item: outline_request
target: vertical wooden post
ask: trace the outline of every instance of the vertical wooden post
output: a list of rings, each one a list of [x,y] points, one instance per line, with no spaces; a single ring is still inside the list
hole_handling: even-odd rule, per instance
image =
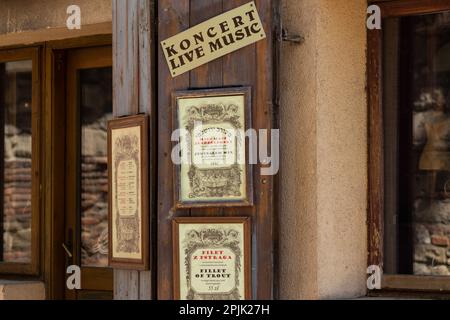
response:
[[[173,165],[171,159],[171,136],[172,130],[171,93],[176,90],[185,89],[189,87],[189,74],[187,73],[172,79],[164,57],[163,51],[158,46],[158,163],[158,235],[157,266],[158,270],[157,283],[157,296],[159,300],[169,300],[173,298],[172,265],[172,242],[171,219],[181,214],[173,208]],[[175,1],[173,0],[158,0],[158,18],[159,22],[158,31],[158,40],[161,41],[182,31],[189,28],[190,22],[189,14],[190,0]],[[172,8],[167,11],[166,8]]]
[[[153,68],[153,51],[152,47],[153,34],[152,19],[154,0],[113,0],[113,108],[114,116],[118,117],[143,113],[151,116],[151,124],[154,124],[153,117],[153,77],[152,72]],[[114,299],[119,300],[148,300],[152,298],[152,271],[146,271],[142,272],[125,270],[114,270]],[[149,151],[150,167],[150,188],[148,196],[150,200],[150,212],[153,212],[153,179],[155,169],[152,164],[153,155],[152,146]],[[154,140],[152,131],[155,126],[150,125],[150,141]]]

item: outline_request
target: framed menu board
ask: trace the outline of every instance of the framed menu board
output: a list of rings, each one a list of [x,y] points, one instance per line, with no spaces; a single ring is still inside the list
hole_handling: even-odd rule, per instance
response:
[[[177,218],[173,220],[174,297],[178,300],[251,300],[251,251],[250,218],[232,217],[192,217],[190,218]]]
[[[175,203],[177,208],[210,207],[251,206],[253,202],[252,175],[249,160],[249,149],[246,145],[246,130],[250,128],[251,120],[251,89],[247,87],[233,88],[187,91],[173,93],[174,119],[175,129],[179,129],[179,140],[174,143],[174,150],[178,146],[179,154],[179,160],[175,167],[174,177]]]
[[[108,121],[108,151],[109,185],[109,266],[125,269],[146,270],[149,266],[149,231],[148,176],[148,116],[140,115]]]

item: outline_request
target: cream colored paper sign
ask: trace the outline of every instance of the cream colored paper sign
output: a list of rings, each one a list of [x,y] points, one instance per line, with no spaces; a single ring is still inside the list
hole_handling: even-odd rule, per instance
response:
[[[180,224],[179,230],[180,284],[180,299],[185,300],[241,300],[245,299],[245,289],[244,254],[250,254],[245,252],[244,243],[244,228],[242,224]]]
[[[141,241],[141,227],[140,223],[142,214],[140,204],[141,196],[141,186],[140,175],[141,165],[140,161],[141,157],[140,143],[140,127],[136,126],[137,127],[117,129],[112,130],[112,157],[113,161],[112,176],[112,191],[113,197],[112,204],[112,227],[113,257],[117,258],[134,259],[140,259],[142,254]]]
[[[243,95],[225,95],[227,96],[182,98],[178,99],[179,117],[178,127],[187,129],[181,140],[181,153],[189,158],[182,162],[180,172],[180,200],[186,203],[191,202],[226,201],[237,201],[246,199],[246,187],[247,183],[246,176],[245,153],[245,104]]]
[[[172,77],[177,76],[216,59],[266,38],[265,32],[254,1],[215,17],[189,29],[163,41],[161,43]]]

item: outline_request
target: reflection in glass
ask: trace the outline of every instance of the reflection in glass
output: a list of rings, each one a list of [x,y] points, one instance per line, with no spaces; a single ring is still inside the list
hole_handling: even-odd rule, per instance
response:
[[[79,71],[81,140],[81,260],[83,266],[96,267],[108,267],[108,181],[107,158],[107,121],[112,119],[112,68],[107,68],[84,69]]]
[[[450,276],[450,12],[426,15],[388,19],[384,29],[384,89],[385,154],[386,180],[385,191],[385,272],[390,273],[397,273],[421,275]]]
[[[31,263],[31,210],[32,176],[31,171],[32,157],[32,129],[32,61],[18,61],[12,62],[0,63],[0,158],[0,191],[2,195],[0,202],[0,262],[19,263]]]

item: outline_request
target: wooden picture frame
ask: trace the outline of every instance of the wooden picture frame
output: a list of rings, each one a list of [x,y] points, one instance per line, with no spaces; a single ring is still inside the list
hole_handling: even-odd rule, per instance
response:
[[[251,219],[247,217],[187,217],[183,218],[175,218],[172,222],[173,246],[173,265],[174,299],[179,300],[250,300],[252,290],[251,283]],[[197,261],[198,266],[193,266],[192,259]],[[191,275],[196,269],[198,273],[194,276]],[[211,261],[215,261],[216,268]],[[227,290],[220,293],[220,289]]]
[[[148,188],[148,142],[149,120],[147,115],[139,115],[115,119],[108,122],[108,141],[109,195],[109,265],[114,268],[138,270],[147,270],[149,266],[150,247],[149,242],[149,215]]]
[[[173,130],[180,129],[180,140],[173,142],[173,151],[178,145],[181,156],[180,163],[174,165],[174,201],[176,208],[233,207],[253,206],[253,192],[252,167],[249,161],[249,146],[245,138],[245,131],[251,128],[251,87],[238,87],[231,88],[180,91],[172,93],[173,119]],[[195,158],[200,153],[201,165]],[[201,122],[200,134],[196,133]],[[201,150],[195,149],[201,143]],[[235,133],[232,137],[231,132]]]

